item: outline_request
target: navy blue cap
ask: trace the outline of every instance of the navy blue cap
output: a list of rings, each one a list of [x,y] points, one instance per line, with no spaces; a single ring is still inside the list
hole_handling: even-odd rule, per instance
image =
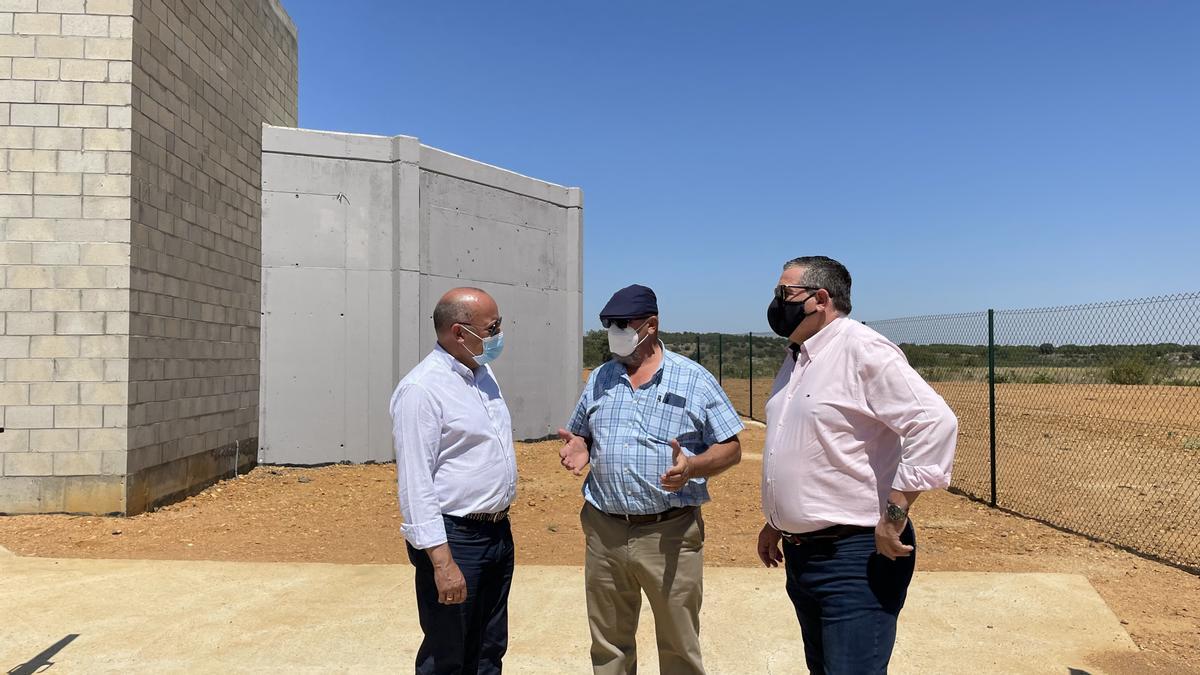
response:
[[[599,317],[603,319],[634,319],[658,314],[658,309],[656,295],[650,288],[640,285],[634,284],[618,290],[600,312]]]

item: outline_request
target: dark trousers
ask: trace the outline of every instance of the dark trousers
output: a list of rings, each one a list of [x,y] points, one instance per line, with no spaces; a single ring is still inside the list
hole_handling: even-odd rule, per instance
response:
[[[510,524],[507,519],[496,523],[479,522],[451,516],[443,516],[452,557],[464,576],[467,588],[467,598],[463,604],[445,605],[439,603],[432,562],[425,551],[408,546],[409,559],[415,567],[416,601],[424,639],[417,653],[415,671],[418,675],[449,674],[489,674],[502,672],[502,659],[507,649],[508,637],[507,604],[514,567],[514,550]]]
[[[814,675],[861,675],[886,673],[895,640],[897,618],[904,603],[914,569],[916,553],[893,561],[877,553],[873,533],[868,532],[834,540],[817,540],[797,545],[783,542],[787,579],[787,592],[794,605],[801,628],[808,668]],[[915,547],[915,534],[910,521],[900,540]]]

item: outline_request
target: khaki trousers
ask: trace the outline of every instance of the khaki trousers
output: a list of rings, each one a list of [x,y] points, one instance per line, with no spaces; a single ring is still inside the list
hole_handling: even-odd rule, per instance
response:
[[[704,673],[699,642],[699,619],[703,590],[703,522],[699,506],[660,523],[633,525],[606,515],[586,502],[580,516],[586,543],[585,569],[586,599],[592,640],[591,655],[594,673],[601,675],[633,674],[637,672],[636,635],[643,591],[649,601],[654,617],[661,675]]]

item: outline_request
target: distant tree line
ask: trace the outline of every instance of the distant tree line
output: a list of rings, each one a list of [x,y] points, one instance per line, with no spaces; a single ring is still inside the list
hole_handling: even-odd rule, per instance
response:
[[[663,332],[660,336],[666,347],[672,351],[698,361],[715,375],[719,372],[723,377],[736,378],[748,378],[750,371],[750,339],[748,334],[695,333],[689,332]],[[753,335],[753,364],[755,377],[774,377],[787,347],[787,340],[774,336]],[[583,358],[585,368],[593,368],[605,362],[610,357],[606,332],[602,330],[591,330],[584,335]]]
[[[1037,384],[1066,383],[1154,384],[1200,386],[1200,346],[1169,343],[1133,345],[1057,345],[1043,343],[1039,345],[996,345],[995,350],[996,380],[1000,383],[1019,382]],[[667,332],[660,335],[668,349],[699,362],[712,372],[730,378],[747,378],[753,368],[754,378],[774,377],[786,351],[787,340],[773,336],[753,335],[753,364],[750,363],[751,344],[748,334]],[[988,352],[987,345],[923,344],[900,343],[900,347],[913,367],[930,381],[987,381]],[[593,329],[584,335],[583,358],[585,368],[594,368],[609,359],[606,331]]]

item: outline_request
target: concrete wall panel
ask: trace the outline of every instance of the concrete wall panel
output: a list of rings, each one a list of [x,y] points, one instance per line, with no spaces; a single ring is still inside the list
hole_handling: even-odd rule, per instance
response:
[[[264,129],[264,240],[263,394],[260,436],[262,462],[309,464],[333,461],[381,461],[393,458],[388,401],[394,386],[436,344],[430,316],[437,300],[449,288],[465,285],[482,287],[495,297],[505,318],[506,348],[495,369],[513,415],[516,438],[545,438],[565,422],[580,388],[581,344],[581,194],[577,188],[564,188],[424,146],[411,137],[382,138],[287,129]],[[324,403],[339,412],[342,422],[322,432],[304,432],[320,422],[311,405],[283,388],[298,386],[295,371],[310,367],[325,380],[340,380],[340,386],[324,385],[340,399]],[[318,321],[324,314],[302,310],[298,304],[324,302],[344,316],[340,356],[308,353],[323,343],[338,343],[330,329],[313,327],[312,335],[293,343],[292,334],[307,331],[304,321]],[[317,281],[336,285],[336,290],[311,288]],[[304,279],[284,292],[277,284]]]
[[[277,188],[264,191],[262,209],[276,211],[279,227],[264,231],[263,266],[290,265],[380,270],[391,269],[394,252],[392,219],[394,214],[392,172],[388,164],[285,155],[267,154],[265,176],[296,174],[315,178],[287,178],[275,181]]]
[[[345,437],[343,405],[346,398],[347,351],[345,321],[347,274],[346,270],[281,267],[264,269],[264,310],[262,339],[263,343],[260,415],[260,461],[283,463],[316,463],[340,460]]]
[[[492,186],[515,194],[529,196],[548,203],[564,207],[578,206],[571,203],[570,191],[576,188],[568,188],[525,176],[500,168],[427,146],[420,146],[420,164],[425,170],[445,175],[459,177],[478,184]]]
[[[281,225],[276,228],[265,228],[263,235],[263,267],[334,268],[345,269],[347,265],[346,242],[347,238],[346,223],[346,205],[328,196],[286,192],[263,192],[264,220],[268,218]]]
[[[461,279],[427,275],[422,277],[422,315],[429,315],[437,301],[446,291],[457,286],[470,285],[483,289],[495,298],[504,319],[505,346],[503,355],[492,365],[513,417],[514,436],[519,440],[540,439],[552,434],[565,423],[581,389],[579,348],[573,344],[581,341],[578,325],[578,312],[572,310],[572,297],[578,302],[578,295],[563,291],[548,291],[483,281],[466,282]],[[432,349],[436,341],[431,328],[421,332],[421,350],[423,354]]]

